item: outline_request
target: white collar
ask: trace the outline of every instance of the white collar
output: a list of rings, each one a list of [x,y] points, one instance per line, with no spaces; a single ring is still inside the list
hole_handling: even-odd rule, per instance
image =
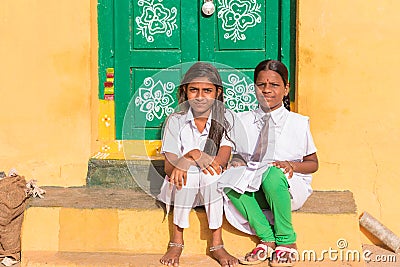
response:
[[[259,129],[261,129],[264,123],[263,121],[263,117],[268,113],[266,113],[260,108],[257,109],[252,111],[254,115],[254,119],[253,123],[256,124]]]
[[[277,109],[270,112],[271,117],[272,121],[276,124],[281,124],[282,120],[283,122],[289,112],[284,106],[283,104],[281,107],[277,108]]]
[[[275,124],[279,124],[285,117],[285,115],[289,112],[282,104],[282,106],[278,108],[275,110],[269,112],[270,116],[270,117],[274,123]],[[255,118],[254,123],[260,122],[262,121],[262,117],[266,114],[259,106],[259,108],[253,111]]]
[[[194,116],[192,110],[192,108],[189,108],[188,113],[187,111],[185,122],[187,123],[189,123],[193,126],[191,127],[197,128],[194,121]],[[209,115],[207,120],[205,129],[207,133],[211,126],[212,110]]]

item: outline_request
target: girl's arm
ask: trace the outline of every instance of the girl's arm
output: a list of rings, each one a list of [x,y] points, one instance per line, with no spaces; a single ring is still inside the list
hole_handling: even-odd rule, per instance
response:
[[[316,152],[311,154],[304,157],[302,162],[282,161],[278,161],[271,163],[275,166],[279,168],[283,168],[284,169],[284,173],[289,173],[288,178],[292,177],[294,172],[305,174],[315,173],[318,169],[318,158]]]
[[[188,159],[184,157],[178,158],[179,157],[175,154],[169,152],[165,152],[165,164],[164,168],[165,172],[168,176],[171,183],[175,184],[178,190],[181,189],[182,185],[186,185],[187,177],[187,170],[191,167],[189,166],[194,166],[197,164],[192,160]]]
[[[169,152],[165,152],[165,159],[164,170],[166,174],[170,177],[172,172],[176,165],[178,157],[176,156],[178,155]]]
[[[293,170],[293,172],[296,172],[304,174],[308,174],[313,173],[317,171],[319,166],[317,154],[315,153],[314,153],[304,157],[302,162],[289,162]]]
[[[197,149],[192,150],[183,156],[189,160],[193,160],[197,165],[204,173],[214,175],[214,173],[221,174],[222,170],[226,167],[230,157],[232,148],[229,146],[221,146],[216,156],[215,157],[208,155],[208,154]]]
[[[219,174],[221,173],[221,169],[219,168],[222,168],[222,170],[226,169],[227,165],[231,155],[232,148],[229,146],[221,146],[216,157],[215,158],[213,164],[215,161],[217,166],[218,165],[217,173]]]

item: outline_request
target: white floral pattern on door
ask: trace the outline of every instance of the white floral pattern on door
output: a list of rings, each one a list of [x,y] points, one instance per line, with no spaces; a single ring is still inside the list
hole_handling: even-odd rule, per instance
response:
[[[255,26],[261,22],[260,10],[261,6],[260,4],[257,4],[256,0],[218,0],[219,6],[218,16],[222,21],[222,29],[227,32],[223,35],[225,39],[230,39],[234,42],[247,39],[245,33],[247,29]]]
[[[228,81],[223,83],[225,90],[224,99],[225,97],[225,104],[227,108],[235,112],[239,112],[256,109],[258,105],[255,95],[255,90],[253,82],[248,83],[244,77],[240,78],[237,74],[230,74],[228,77]]]
[[[159,80],[156,83],[151,77],[147,77],[143,83],[143,87],[140,87],[138,93],[139,94],[135,99],[135,105],[140,108],[139,110],[144,113],[146,113],[146,118],[148,121],[152,121],[156,118],[160,120],[165,116],[167,116],[174,111],[173,106],[175,102],[174,98],[171,96],[174,90],[175,86],[174,82],[168,82],[164,83]]]
[[[138,27],[137,30],[138,30],[137,34],[140,34],[144,36],[148,42],[154,42],[154,35],[159,34],[166,34],[166,36],[171,37],[174,29],[177,29],[176,19],[177,13],[177,8],[173,7],[169,9],[165,7],[162,3],[163,0],[138,0],[138,5],[143,7],[142,11],[142,15],[135,18]]]

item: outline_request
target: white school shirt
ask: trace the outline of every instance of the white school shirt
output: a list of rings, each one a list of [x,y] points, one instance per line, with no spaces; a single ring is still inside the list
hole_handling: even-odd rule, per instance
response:
[[[289,112],[283,105],[275,110],[270,112],[268,136],[268,143],[272,145],[267,146],[267,151],[262,161],[269,162],[280,160],[301,161],[303,157],[311,154],[317,152],[309,127],[309,118],[297,113]],[[254,153],[257,140],[262,127],[262,118],[266,113],[260,108],[256,110],[244,112],[237,114],[239,120],[235,126],[235,134],[236,148],[234,152],[241,155],[248,162],[252,154]],[[282,139],[281,136],[283,130],[286,130]],[[286,123],[288,119],[290,113],[289,123]],[[294,138],[285,139],[289,136]]]
[[[255,150],[258,137],[262,127],[262,118],[265,114],[261,108],[253,111],[242,112],[237,114],[238,119],[235,123],[234,132],[235,151],[233,153],[241,155],[247,162],[248,168],[234,168],[228,171],[226,176],[231,175],[231,180],[226,177],[221,178],[221,187],[230,187],[241,193],[248,191],[258,191],[261,184],[261,176],[271,162],[278,161],[296,161],[301,162],[303,157],[317,152],[310,130],[308,117],[288,111],[283,105],[275,110],[270,112],[267,150],[260,164],[253,164],[250,159]],[[293,176],[297,176],[304,180],[311,192],[311,182],[312,178],[311,174],[294,173]],[[252,166],[256,166],[252,172]]]
[[[167,119],[164,131],[161,153],[169,152],[181,157],[193,149],[198,149],[203,152],[205,146],[211,125],[212,112],[209,116],[204,130],[200,133],[195,124],[192,110],[190,107],[186,114],[178,113],[172,113]],[[232,147],[233,145],[231,141],[226,138],[225,134],[223,134],[219,147],[226,146]],[[225,113],[225,117],[232,127],[234,119],[233,112],[227,111]],[[230,137],[230,128],[227,133]]]

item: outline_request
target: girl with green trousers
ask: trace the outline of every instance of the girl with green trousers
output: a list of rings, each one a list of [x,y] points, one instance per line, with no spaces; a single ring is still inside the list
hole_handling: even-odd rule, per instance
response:
[[[255,93],[260,107],[256,110],[240,113],[234,127],[234,132],[236,148],[228,169],[224,173],[218,183],[218,187],[224,194],[224,209],[227,220],[236,228],[246,233],[259,236],[260,244],[243,258],[239,260],[242,264],[258,264],[270,258],[270,266],[293,266],[297,258],[296,234],[293,228],[291,211],[299,209],[312,193],[311,182],[311,174],[318,170],[318,161],[316,150],[310,130],[308,117],[290,111],[288,72],[287,68],[281,62],[273,60],[265,60],[258,64],[254,72]]]

